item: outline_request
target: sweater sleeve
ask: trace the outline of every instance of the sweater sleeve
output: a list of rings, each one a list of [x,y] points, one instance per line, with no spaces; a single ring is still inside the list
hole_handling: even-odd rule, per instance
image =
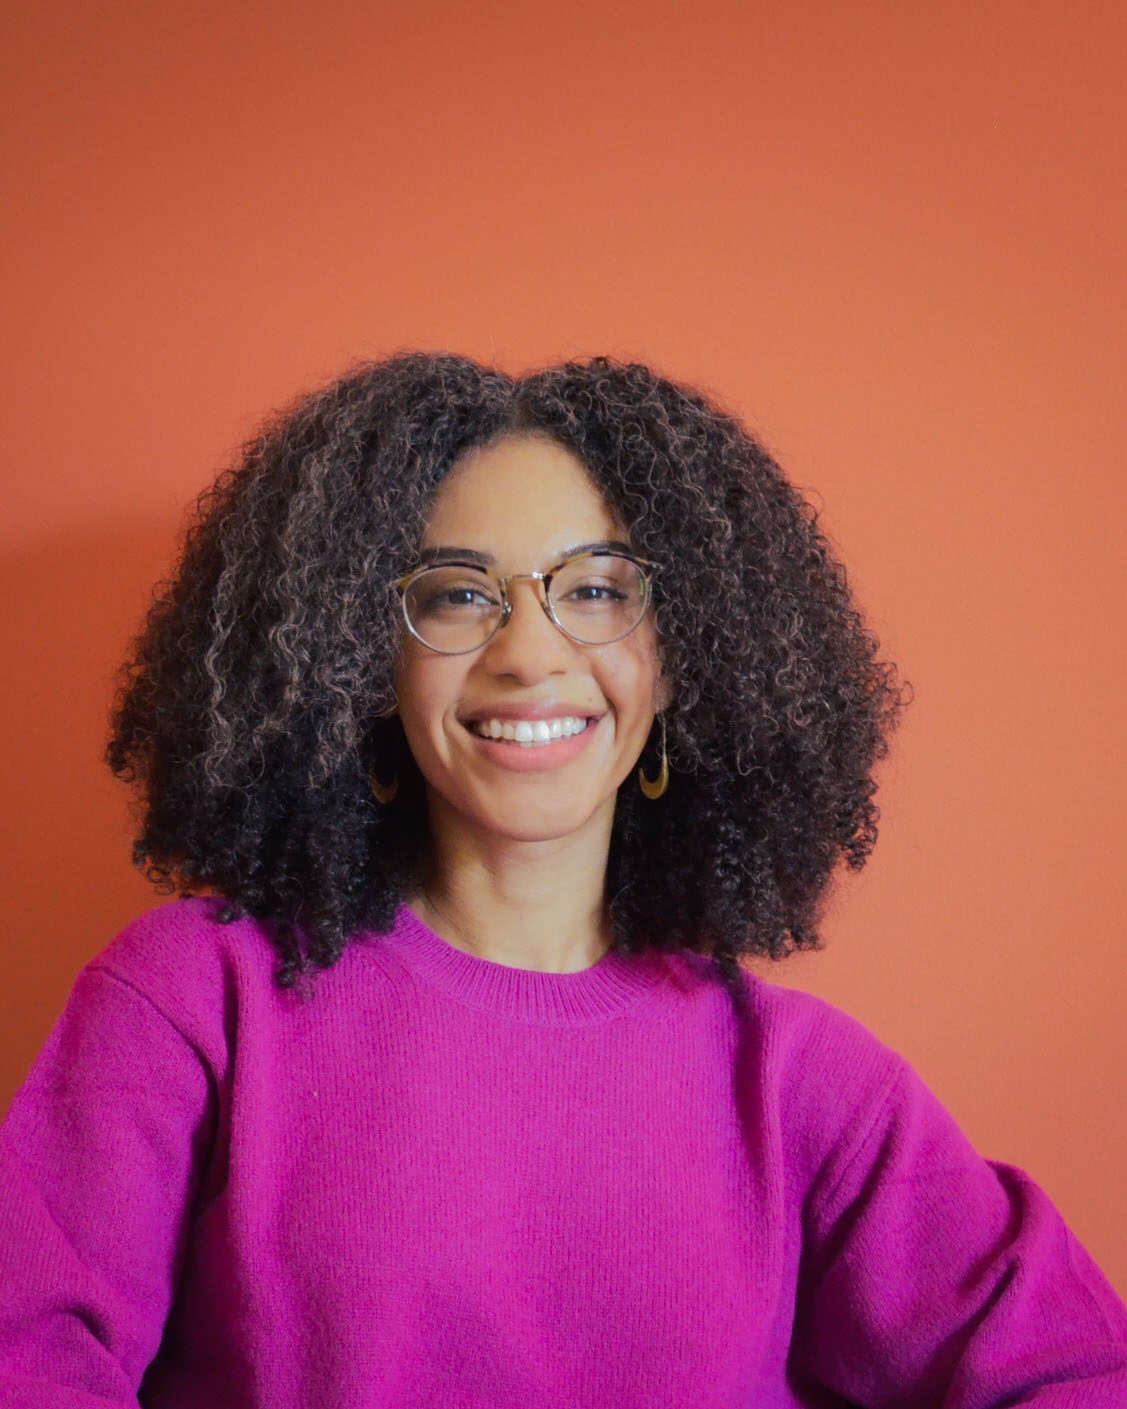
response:
[[[797,1371],[867,1409],[972,1409],[1032,1405],[1040,1409],[1120,1409],[1127,1404],[1127,1310],[1043,1191],[1020,1169],[979,1157],[954,1121],[909,1065],[898,1061],[892,1076],[823,1170],[808,1200],[792,1365]]]
[[[175,1026],[129,983],[94,964],[79,977],[67,1005],[0,1129],[0,1402],[9,1409],[73,1409],[137,1404],[141,1379],[158,1348],[184,1259],[189,1215],[215,1127],[214,1085],[205,1062]]]

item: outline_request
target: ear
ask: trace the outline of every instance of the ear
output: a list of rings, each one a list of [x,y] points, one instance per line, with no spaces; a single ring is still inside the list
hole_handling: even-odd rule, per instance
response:
[[[672,704],[673,692],[672,681],[663,672],[658,678],[655,689],[655,711],[660,713],[668,708]]]

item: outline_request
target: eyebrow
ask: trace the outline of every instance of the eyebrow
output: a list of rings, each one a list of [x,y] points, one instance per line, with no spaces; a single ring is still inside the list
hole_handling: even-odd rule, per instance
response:
[[[487,567],[496,567],[496,560],[493,555],[469,548],[441,545],[422,549],[419,554],[419,565],[430,564],[439,560],[457,562],[464,562]],[[618,552],[633,555],[633,550],[627,543],[615,540],[604,540],[597,542],[575,545],[562,551],[556,561],[561,561],[582,553]]]

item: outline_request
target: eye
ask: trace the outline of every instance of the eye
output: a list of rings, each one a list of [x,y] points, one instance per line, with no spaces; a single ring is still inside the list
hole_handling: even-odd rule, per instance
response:
[[[638,565],[632,559],[611,555],[593,555],[579,558],[561,568],[552,580],[552,596],[558,611],[572,613],[577,622],[581,615],[588,618],[633,616],[644,604],[644,579]]]
[[[584,582],[568,589],[565,600],[580,602],[615,601],[622,601],[626,594],[615,587],[594,582]]]
[[[419,574],[407,592],[407,609],[413,619],[419,619],[473,615],[497,610],[499,605],[493,583],[484,576],[480,577],[463,567],[453,566],[440,566]]]
[[[424,601],[425,608],[445,606],[455,607],[462,606],[470,606],[484,602],[492,604],[492,599],[479,588],[468,587],[452,587],[426,594]]]

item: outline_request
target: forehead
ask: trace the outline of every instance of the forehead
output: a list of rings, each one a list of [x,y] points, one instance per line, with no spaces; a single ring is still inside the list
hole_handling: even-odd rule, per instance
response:
[[[432,502],[419,548],[464,547],[491,555],[500,567],[516,570],[543,565],[576,545],[601,540],[627,537],[625,529],[575,454],[545,434],[512,435],[468,452],[455,463]]]

